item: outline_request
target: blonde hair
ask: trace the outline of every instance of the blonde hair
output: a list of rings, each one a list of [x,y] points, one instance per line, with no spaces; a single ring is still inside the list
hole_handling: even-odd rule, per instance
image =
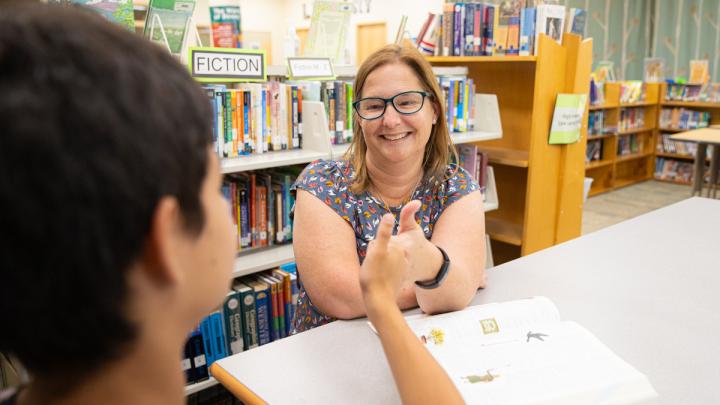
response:
[[[414,71],[424,90],[432,94],[431,101],[437,109],[437,120],[432,128],[430,136],[425,148],[423,160],[423,179],[434,177],[438,181],[445,180],[447,166],[452,155],[457,162],[457,153],[449,135],[445,112],[443,93],[429,63],[425,59],[415,48],[396,45],[387,45],[370,55],[359,68],[354,83],[354,102],[361,98],[363,88],[368,77],[374,70],[385,65],[395,63],[402,63]],[[369,188],[371,180],[367,170],[366,160],[367,147],[359,123],[361,119],[353,109],[353,140],[343,158],[351,163],[355,171],[355,176],[351,185],[351,192],[358,194],[363,193]]]

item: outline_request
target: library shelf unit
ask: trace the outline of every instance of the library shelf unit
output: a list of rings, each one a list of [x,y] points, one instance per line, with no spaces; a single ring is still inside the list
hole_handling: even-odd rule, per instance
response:
[[[218,384],[218,381],[212,377],[208,377],[210,378],[191,384],[185,386],[185,394],[186,396],[194,394],[214,386]]]
[[[620,91],[621,83],[613,82],[604,84],[605,103],[601,105],[590,106],[589,111],[602,111],[604,116],[603,123],[604,131],[600,134],[587,135],[587,143],[598,141],[602,143],[602,152],[599,160],[585,161],[585,175],[594,179],[588,196],[612,190],[653,178],[655,164],[654,155],[657,139],[657,125],[659,117],[658,103],[660,91],[659,83],[645,83],[645,99],[640,102],[626,103],[620,102]],[[641,111],[643,115],[643,126],[639,128],[628,128],[620,130],[622,118],[633,111]],[[637,145],[635,150],[623,153],[620,149],[624,143]]]
[[[545,35],[540,36],[538,42],[538,56],[514,57],[427,57],[428,61],[435,67],[466,67],[470,78],[474,80],[478,93],[497,94],[503,135],[500,139],[475,141],[480,151],[487,152],[493,169],[498,197],[502,203],[498,209],[486,214],[486,230],[490,237],[494,262],[499,264],[579,236],[581,232],[582,200],[584,177],[585,125],[581,142],[569,145],[548,145],[548,137],[557,94],[562,93],[588,93],[591,61],[592,40],[583,40],[574,34],[565,34],[561,46]]]
[[[692,176],[689,181],[677,178],[668,177],[661,166],[661,160],[673,162],[678,165],[694,165],[695,161],[695,153],[680,153],[676,150],[666,150],[663,139],[675,133],[687,131],[695,128],[675,128],[665,125],[661,125],[660,116],[658,119],[658,132],[656,148],[656,159],[657,169],[655,175],[656,180],[677,184],[692,185]],[[710,117],[709,125],[715,125],[720,124],[720,102],[696,101],[667,100],[667,83],[661,83],[659,93],[659,115],[663,108],[685,108],[694,111],[709,113]],[[708,155],[705,160],[706,170],[709,170],[710,159]],[[674,148],[683,142],[674,141],[670,141]],[[694,169],[689,172],[694,174]]]

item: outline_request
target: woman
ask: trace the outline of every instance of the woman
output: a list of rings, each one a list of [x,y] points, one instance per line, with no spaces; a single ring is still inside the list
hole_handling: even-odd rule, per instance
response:
[[[397,233],[391,238],[403,246],[410,262],[396,303],[402,309],[418,306],[427,314],[462,309],[469,303],[478,288],[484,286],[484,217],[481,195],[476,184],[465,170],[447,162],[454,152],[447,128],[441,90],[428,62],[414,49],[389,45],[372,54],[359,69],[355,84],[355,120],[353,141],[343,161],[317,161],[308,166],[295,185],[297,189],[294,223],[294,251],[301,279],[300,295],[294,325],[295,333],[329,322],[336,318],[348,319],[366,315],[358,277],[367,249],[383,214],[390,213],[395,217]]]

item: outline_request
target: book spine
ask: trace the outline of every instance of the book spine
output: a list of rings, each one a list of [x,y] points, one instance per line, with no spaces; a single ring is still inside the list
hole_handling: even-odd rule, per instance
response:
[[[302,144],[303,131],[302,118],[302,108],[303,94],[301,88],[297,88],[297,109],[296,113],[297,117],[296,116],[297,122],[297,140],[296,148],[301,148]]]
[[[247,350],[254,348],[258,346],[258,341],[257,318],[254,292],[251,288],[241,283],[237,288],[242,309],[243,323],[243,337],[244,349]]]
[[[484,12],[484,4],[477,3],[474,5],[473,28],[473,55],[477,56],[481,56],[483,54],[482,47],[482,20]]]
[[[269,288],[266,284],[254,282],[252,286],[255,291],[255,301],[257,320],[258,342],[259,345],[263,345],[270,342],[270,331],[271,313],[268,305],[270,297],[269,296]]]
[[[493,4],[487,4],[485,8],[485,18],[484,23],[485,27],[484,34],[485,49],[484,56],[493,56],[495,47],[494,38],[494,32],[496,21],[496,11],[497,6]]]
[[[274,279],[277,283],[277,296],[278,320],[278,328],[279,338],[283,338],[287,336],[286,323],[286,313],[285,300],[286,302],[284,287],[284,282],[282,277],[278,277],[271,273],[270,278]]]
[[[278,298],[277,281],[271,278],[264,275],[258,277],[264,282],[269,285],[270,289],[270,303],[269,307],[271,316],[270,331],[271,342],[280,339],[279,326],[279,317]]]
[[[443,8],[443,33],[442,46],[443,44],[442,56],[453,56],[454,54],[453,42],[454,30],[454,3],[444,3]]]
[[[224,332],[222,315],[218,310],[211,315],[212,326],[213,330],[214,346],[216,353],[215,361],[219,360],[228,356],[226,349],[227,344],[226,341],[226,337]]]
[[[187,383],[191,383],[197,380],[195,369],[193,365],[192,358],[192,347],[189,338],[184,345],[183,356],[181,362],[181,367],[185,375],[185,379]]]
[[[200,380],[208,377],[207,363],[206,356],[206,352],[203,341],[203,336],[199,328],[196,328],[191,334],[189,340],[192,350],[192,354],[193,368],[194,366],[196,380]]]
[[[223,316],[224,330],[226,338],[226,353],[231,354],[236,354],[242,352],[244,347],[243,338],[242,313],[241,305],[237,291],[231,291],[227,296],[223,304]]]
[[[201,322],[201,328],[203,344],[205,349],[205,354],[207,365],[209,366],[216,360],[215,355],[215,351],[213,345],[213,337],[211,321],[209,316],[204,318]]]
[[[267,211],[267,188],[261,184],[256,187],[258,197],[256,202],[258,211],[257,210],[258,220],[258,231],[259,241],[258,246],[267,246],[268,244],[267,236],[268,232]]]
[[[474,27],[475,9],[476,5],[473,3],[466,3],[464,6],[464,35],[463,39],[464,55],[467,56],[474,56]]]
[[[464,3],[455,3],[454,14],[454,21],[453,44],[453,56],[463,56],[463,36],[464,22],[463,17]]]

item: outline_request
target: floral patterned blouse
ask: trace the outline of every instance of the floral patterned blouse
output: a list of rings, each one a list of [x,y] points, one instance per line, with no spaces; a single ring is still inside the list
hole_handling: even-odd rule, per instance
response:
[[[369,242],[374,238],[375,232],[381,218],[387,211],[385,204],[367,191],[359,195],[352,192],[349,187],[354,176],[354,170],[348,161],[317,160],[308,165],[292,187],[294,192],[298,189],[306,190],[324,202],[348,223],[354,231],[357,251],[361,265],[364,260]],[[416,217],[427,239],[431,238],[434,225],[444,210],[455,201],[479,188],[477,183],[466,170],[454,164],[449,164],[446,173],[447,180],[440,182],[439,187],[432,187],[436,182],[434,178],[425,179],[419,183],[410,199],[419,199],[422,203]],[[320,312],[312,303],[299,276],[298,280],[299,288],[297,307],[293,321],[293,334],[301,332],[329,323],[335,319]],[[398,218],[402,207],[390,207],[391,212]],[[398,225],[396,221],[395,234]]]

